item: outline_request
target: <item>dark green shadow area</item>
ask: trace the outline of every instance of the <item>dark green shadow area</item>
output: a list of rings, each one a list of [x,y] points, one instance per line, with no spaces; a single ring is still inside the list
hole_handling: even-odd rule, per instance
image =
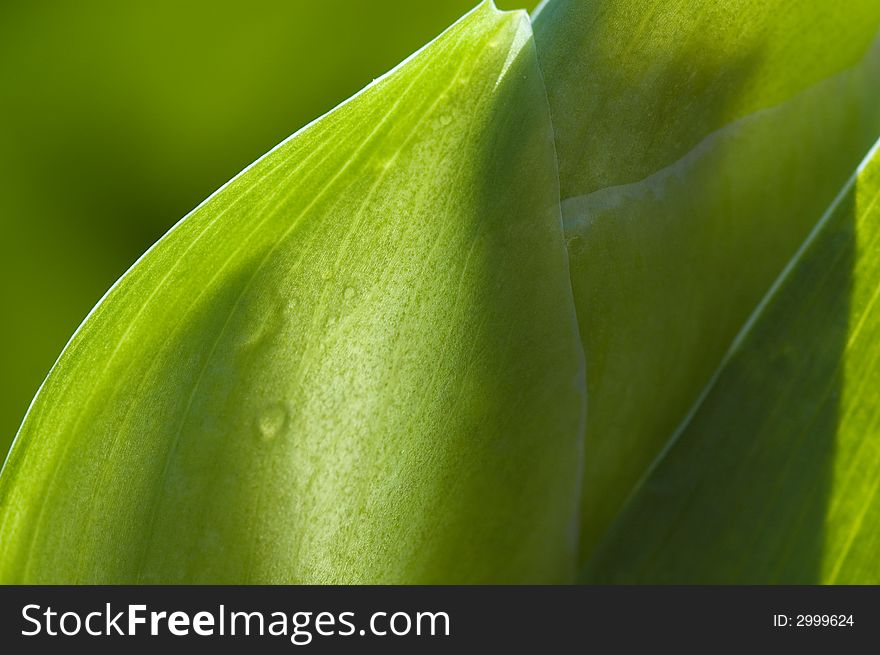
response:
[[[837,210],[791,270],[730,356],[719,377],[681,435],[634,496],[584,571],[586,582],[687,583],[821,583],[824,540],[839,417],[838,403],[842,389],[842,364],[848,340],[851,279],[855,252],[854,197],[851,190],[840,200]]]
[[[763,126],[733,124],[713,134],[680,160],[635,184],[607,188],[563,202],[563,212],[570,255],[573,289],[585,351],[589,402],[582,515],[581,554],[587,557],[618,513],[626,497],[706,383],[729,343],[785,260],[807,232],[808,226],[797,226],[787,235],[762,235],[762,219],[775,211],[778,194],[763,191],[787,184],[783,177],[795,153],[776,151],[772,169],[763,163]],[[761,54],[756,51],[730,63],[731,78],[746,80]],[[758,253],[748,270],[741,271],[742,252]],[[652,111],[646,98],[645,113]],[[681,63],[677,56],[671,67]]]
[[[526,584],[571,583],[577,575],[578,506],[586,399],[583,359],[572,298],[559,211],[558,180],[551,122],[542,78],[535,74],[538,55],[530,42],[509,59],[499,84],[486,96],[492,107],[480,137],[479,162],[475,167],[480,179],[473,180],[484,215],[475,217],[472,234],[463,239],[462,247],[475,240],[480,259],[470,265],[482,283],[475,285],[471,305],[481,311],[458,329],[460,340],[474,342],[473,359],[455,382],[465,396],[496,398],[494,406],[481,407],[481,413],[503,427],[485,430],[477,423],[449,449],[450,456],[462,461],[460,478],[448,482],[463,498],[494,498],[489,506],[504,508],[511,497],[521,504],[515,514],[502,517],[495,511],[486,512],[486,503],[460,503],[452,526],[497,525],[497,529],[539,552],[557,553],[558,573],[522,578]],[[438,543],[467,557],[471,544],[454,539],[465,530],[446,525],[434,532]],[[438,484],[436,502],[442,507],[448,492]],[[467,460],[488,463],[478,470],[462,465]],[[526,559],[516,563],[525,572],[532,567]],[[499,560],[517,556],[513,552],[498,553]],[[499,369],[498,362],[509,362],[513,369]],[[521,190],[528,185],[534,190],[526,198]]]
[[[586,563],[619,515],[631,493],[707,385],[736,334],[843,185],[878,133],[876,105],[877,56],[859,60],[861,46],[854,38],[841,50],[815,67],[805,66],[798,42],[816,37],[814,33],[785,36],[788,14],[755,6],[757,24],[744,14],[741,35],[728,8],[686,15],[676,3],[639,8],[636,3],[559,1],[549,4],[537,17],[535,27],[557,138],[565,225],[578,318],[586,356],[588,404],[582,508],[581,556]]]

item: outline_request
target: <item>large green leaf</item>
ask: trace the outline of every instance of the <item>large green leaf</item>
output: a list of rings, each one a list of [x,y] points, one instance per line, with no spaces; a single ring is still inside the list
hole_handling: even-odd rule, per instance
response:
[[[586,357],[589,404],[582,503],[582,557],[586,559],[711,376],[734,336],[880,132],[880,48],[871,45],[880,22],[880,4],[873,0],[790,3],[743,0],[724,2],[693,0],[647,3],[630,0],[551,0],[540,9],[534,23],[539,56],[546,79],[559,156],[563,217],[571,262],[573,288]]]
[[[586,579],[605,582],[713,582],[880,583],[880,560],[876,557],[880,531],[880,311],[880,142],[759,307],[725,357],[714,385],[677,433],[677,439],[637,492],[590,564]]]
[[[551,124],[528,22],[523,13],[502,13],[485,3],[395,70],[272,151],[197,208],[145,255],[103,299],[70,342],[29,410],[0,480],[0,579],[6,582],[409,582],[566,581],[574,576],[584,394],[582,359],[564,251]]]
[[[0,4],[0,124],[10,126],[0,138],[0,215],[3,229],[0,256],[0,304],[15,318],[0,321],[0,463],[4,459],[25,411],[54,360],[88,310],[140,254],[183,215],[228,178],[292,131],[332,108],[441,31],[477,2],[469,0],[415,3],[410,0],[158,0],[139,2],[100,0],[43,3],[12,0]]]

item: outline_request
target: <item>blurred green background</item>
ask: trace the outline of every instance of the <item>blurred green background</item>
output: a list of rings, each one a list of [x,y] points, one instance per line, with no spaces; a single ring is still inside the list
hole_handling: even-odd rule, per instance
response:
[[[0,217],[2,221],[0,355],[3,371],[0,393],[0,452],[4,455],[36,390],[73,331],[111,284],[167,229],[225,181],[285,137],[345,99],[433,37],[474,5],[477,0],[295,0],[118,2],[107,0],[36,2],[0,1]],[[501,8],[533,7],[537,2],[498,1]]]

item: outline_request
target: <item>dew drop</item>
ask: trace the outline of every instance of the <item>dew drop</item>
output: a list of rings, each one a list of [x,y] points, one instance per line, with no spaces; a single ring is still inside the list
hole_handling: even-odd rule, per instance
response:
[[[267,312],[261,316],[251,319],[244,325],[236,339],[237,345],[247,351],[249,351],[271,340],[273,336],[281,330],[283,323],[283,307],[279,306],[274,309]]]
[[[286,426],[288,417],[286,408],[283,403],[273,403],[264,409],[257,418],[256,423],[256,427],[260,437],[265,441],[273,440],[283,432]]]

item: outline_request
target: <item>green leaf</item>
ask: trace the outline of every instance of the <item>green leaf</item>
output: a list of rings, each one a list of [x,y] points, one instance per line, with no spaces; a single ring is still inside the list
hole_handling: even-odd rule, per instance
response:
[[[589,402],[582,504],[582,558],[586,560],[711,376],[740,327],[809,232],[880,131],[880,46],[873,42],[880,22],[880,5],[874,1],[787,3],[742,0],[721,3],[691,0],[664,2],[549,0],[535,17],[535,35],[548,89],[559,160],[564,225],[570,253],[573,289],[585,351]]]
[[[32,398],[73,331],[104,291],[182,215],[245,165],[298,127],[326,112],[430,39],[474,5],[477,0],[444,0],[434,3],[405,0],[187,0],[152,0],[148,3],[111,0],[79,0],[48,5],[29,2],[0,2],[0,124],[16,127],[5,131],[0,148],[0,211],[4,232],[0,244],[0,280],[0,303],[15,319],[0,321],[0,465]]]
[[[880,422],[878,395],[880,388],[880,246],[880,146],[879,142],[739,335],[720,368],[714,384],[677,433],[677,439],[638,490],[587,569],[586,580],[606,582],[839,583],[877,584],[880,580],[877,544],[880,539]]]
[[[486,2],[385,77],[270,152],[193,211],[142,258],[95,308],[65,350],[30,408],[0,479],[0,580],[7,582],[372,582],[519,582],[571,580],[574,575],[584,399],[583,367],[562,236],[551,123],[528,22],[523,13],[501,13]]]

